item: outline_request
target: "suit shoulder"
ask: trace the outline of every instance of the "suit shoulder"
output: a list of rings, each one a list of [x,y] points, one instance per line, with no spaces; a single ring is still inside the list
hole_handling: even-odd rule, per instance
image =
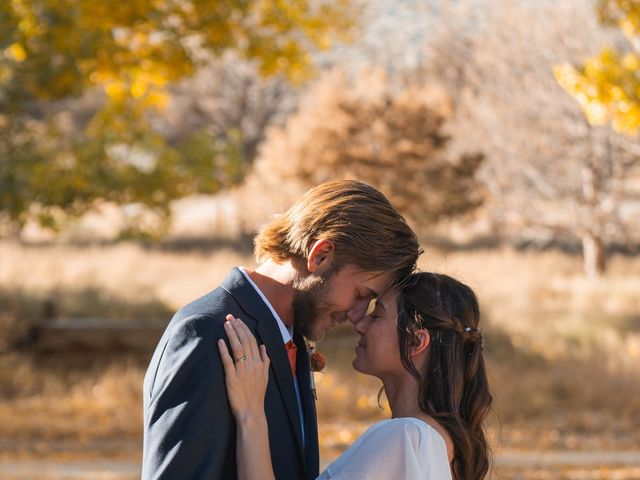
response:
[[[201,315],[216,316],[222,311],[238,304],[234,299],[223,287],[219,287],[185,305],[178,310],[174,316],[180,318]]]
[[[224,319],[227,313],[231,313],[237,310],[237,302],[223,289],[219,287],[214,290],[193,301],[179,309],[174,315],[168,324],[165,331],[165,338],[168,334],[173,337],[177,335],[187,337],[206,337],[213,334],[217,336],[221,335]]]

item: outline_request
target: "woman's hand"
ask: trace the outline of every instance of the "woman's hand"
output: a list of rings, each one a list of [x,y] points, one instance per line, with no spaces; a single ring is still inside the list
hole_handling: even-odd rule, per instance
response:
[[[237,438],[236,447],[238,480],[275,480],[272,466],[268,436],[268,428],[264,406],[264,399],[269,376],[269,361],[264,344],[258,348],[255,337],[243,322],[227,314],[225,325],[225,330],[231,346],[231,356],[223,339],[217,341],[225,372],[225,381],[230,404],[237,426]]]
[[[269,376],[269,370],[270,360],[263,344],[258,348],[255,337],[241,319],[236,319],[231,315],[226,316],[225,328],[232,350],[231,355],[223,339],[218,340],[218,345],[225,373],[225,381],[231,409],[238,423],[264,418],[264,399]]]

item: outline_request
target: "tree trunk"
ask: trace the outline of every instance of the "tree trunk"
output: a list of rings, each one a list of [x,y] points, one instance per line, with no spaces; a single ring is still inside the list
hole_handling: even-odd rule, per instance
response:
[[[587,276],[592,278],[601,276],[606,270],[606,259],[604,245],[601,239],[591,232],[585,232],[582,237],[583,263],[584,267],[584,271]]]

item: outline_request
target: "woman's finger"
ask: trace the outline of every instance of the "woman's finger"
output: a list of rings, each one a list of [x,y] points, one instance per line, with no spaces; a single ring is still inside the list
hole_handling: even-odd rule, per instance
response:
[[[237,334],[231,322],[226,321],[224,325],[227,336],[232,350],[232,355],[237,367],[237,363],[243,363],[241,362],[237,362],[238,359],[243,357],[246,353],[238,338]]]
[[[218,346],[222,361],[225,373],[225,377],[229,379],[235,375],[235,367],[233,361],[230,356],[226,345],[223,339],[218,339]]]
[[[257,343],[254,335],[247,326],[241,319],[237,319],[234,323],[234,327],[242,340],[243,345],[247,351],[256,362],[260,359],[260,354],[258,350]]]
[[[265,345],[260,345],[259,349],[262,362],[262,371],[263,377],[265,384],[268,383],[269,377],[269,373],[270,359],[267,353]]]
[[[267,347],[263,344],[259,346],[260,357],[263,363],[269,363],[270,361],[270,359],[267,352],[266,348]]]
[[[251,357],[252,353],[250,343],[250,339],[245,332],[241,327],[243,323],[239,318],[235,318],[231,323],[234,330],[246,354]]]
[[[266,347],[264,344],[259,346],[260,357],[266,370],[268,370],[270,363],[270,358],[267,353]]]

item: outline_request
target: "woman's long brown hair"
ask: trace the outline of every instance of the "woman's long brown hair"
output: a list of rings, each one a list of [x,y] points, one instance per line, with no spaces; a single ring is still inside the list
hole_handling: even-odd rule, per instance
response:
[[[403,365],[417,379],[419,386],[419,405],[421,410],[438,421],[450,433],[454,446],[452,468],[454,480],[482,480],[489,469],[489,448],[482,423],[489,412],[492,402],[482,351],[482,336],[478,326],[480,315],[477,298],[471,288],[446,275],[424,272],[411,274],[403,283],[398,306],[398,321],[400,352]],[[425,328],[431,336],[426,368],[421,376],[409,353],[416,342],[416,331]]]

